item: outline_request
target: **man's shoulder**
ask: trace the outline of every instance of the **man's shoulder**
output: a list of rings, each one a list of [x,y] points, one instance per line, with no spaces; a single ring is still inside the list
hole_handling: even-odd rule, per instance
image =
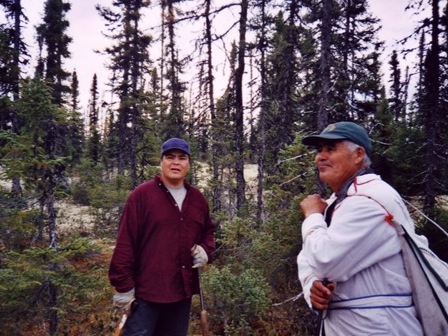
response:
[[[368,188],[369,189],[370,189],[374,187],[378,188],[392,188],[391,186],[380,177],[380,175],[375,174],[371,173],[373,174],[367,174],[359,176],[356,177],[354,182],[353,184],[356,190]]]
[[[161,182],[160,182],[155,178],[152,179],[144,182],[143,182],[136,187],[135,188],[132,192],[132,194],[139,194],[144,193],[158,189]]]
[[[353,196],[357,195],[360,196],[366,196],[370,198],[374,199],[378,201],[383,201],[398,197],[398,193],[393,187],[383,180],[382,180],[380,176],[375,174],[365,174],[367,175],[358,176],[354,182],[353,189],[349,192]]]

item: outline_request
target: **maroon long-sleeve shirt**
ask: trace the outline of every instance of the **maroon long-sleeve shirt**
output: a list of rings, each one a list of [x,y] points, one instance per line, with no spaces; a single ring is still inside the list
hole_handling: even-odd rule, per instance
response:
[[[200,191],[185,182],[187,193],[180,212],[176,203],[158,175],[155,178],[138,186],[130,195],[122,212],[116,245],[109,268],[109,280],[118,292],[125,292],[135,288],[136,296],[147,301],[163,303],[174,302],[188,298],[199,293],[198,275],[196,269],[192,269],[191,248],[196,244],[201,245],[207,253],[210,263],[215,246],[214,237],[214,226],[210,217],[208,204]]]

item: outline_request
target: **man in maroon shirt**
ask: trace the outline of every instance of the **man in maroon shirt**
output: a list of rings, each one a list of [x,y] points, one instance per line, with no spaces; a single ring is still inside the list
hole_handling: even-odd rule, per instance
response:
[[[215,246],[214,237],[214,226],[210,217],[208,203],[199,190],[191,186],[184,180],[190,166],[190,148],[187,142],[178,138],[170,138],[161,147],[161,173],[151,180],[136,187],[129,197],[122,212],[116,245],[109,268],[109,280],[117,292],[114,296],[114,305],[125,308],[135,299],[136,304],[133,313],[125,323],[123,335],[187,336],[192,295],[199,294],[199,284],[197,268],[202,267],[211,260]]]

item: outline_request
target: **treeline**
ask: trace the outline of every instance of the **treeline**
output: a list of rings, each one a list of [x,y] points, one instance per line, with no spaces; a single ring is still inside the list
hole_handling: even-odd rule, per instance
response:
[[[79,102],[80,90],[77,74],[64,68],[64,60],[69,60],[72,37],[67,34],[70,1],[46,0],[42,20],[36,27],[36,42],[40,51],[32,77],[22,75],[31,60],[21,31],[28,21],[20,0],[0,0],[6,20],[0,24],[0,167],[3,184],[0,193],[0,320],[7,335],[108,335],[114,327],[110,305],[111,290],[106,277],[107,264],[122,205],[130,189],[158,172],[160,143],[173,136],[186,138],[194,148],[191,182],[199,183],[200,169],[205,163],[209,173],[205,189],[217,227],[216,261],[204,271],[204,286],[213,335],[305,335],[313,329],[314,317],[302,300],[286,301],[301,290],[294,261],[301,247],[299,199],[312,192],[329,193],[317,180],[312,165],[312,153],[299,142],[305,134],[322,130],[328,123],[349,119],[365,126],[374,141],[373,168],[434,220],[447,228],[448,134],[448,63],[448,4],[440,0],[409,0],[409,13],[430,9],[410,36],[403,37],[403,51],[394,51],[389,61],[390,73],[384,78],[380,71],[383,42],[378,40],[379,20],[370,13],[368,0],[253,0],[237,0],[223,4],[217,2],[116,0],[108,7],[96,6],[110,44],[103,52],[108,58],[110,100],[100,99],[97,74],[92,74],[87,118],[83,118]],[[57,228],[61,201],[90,206],[96,223],[91,228],[66,233]],[[217,48],[225,44],[230,69],[224,94],[215,95]],[[196,52],[181,58],[179,29],[199,21],[203,29],[197,32]],[[399,60],[408,40],[418,38],[416,67],[402,69]],[[419,229],[434,242],[434,250],[448,260],[439,232],[418,216]],[[231,12],[239,14],[222,35],[216,35],[214,20]],[[248,185],[243,170],[247,163],[257,163],[258,175],[255,185]],[[148,10],[159,13],[162,20],[150,36],[147,32]],[[198,70],[193,78],[185,79],[185,69],[193,66]],[[193,320],[191,334],[199,330]],[[227,43],[231,32],[235,39]]]

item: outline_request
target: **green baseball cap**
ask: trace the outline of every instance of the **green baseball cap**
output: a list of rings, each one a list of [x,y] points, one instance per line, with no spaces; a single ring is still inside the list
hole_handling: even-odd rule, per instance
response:
[[[370,156],[372,151],[372,146],[371,141],[368,135],[366,129],[352,122],[342,121],[344,122],[339,122],[328,125],[319,135],[313,135],[307,136],[302,139],[302,143],[308,146],[316,146],[322,142],[322,140],[349,140],[358,145],[364,148],[368,156]]]

